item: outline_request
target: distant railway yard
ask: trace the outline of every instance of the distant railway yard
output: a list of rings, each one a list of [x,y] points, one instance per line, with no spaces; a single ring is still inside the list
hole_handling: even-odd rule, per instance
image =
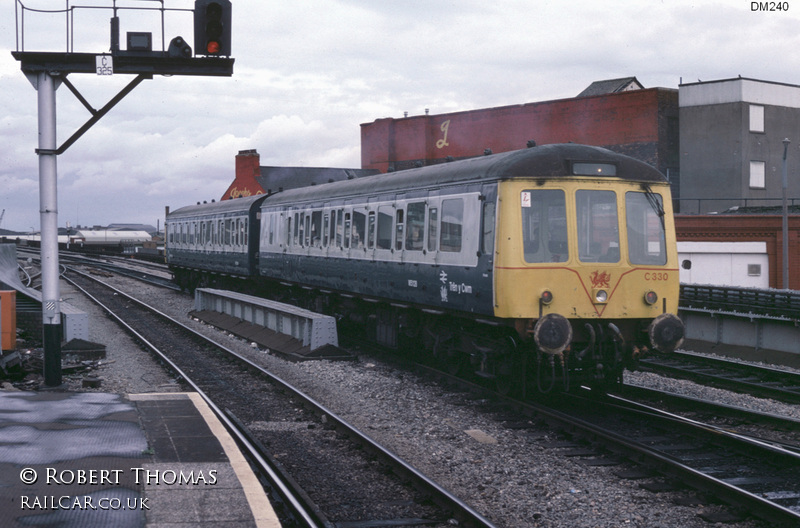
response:
[[[708,526],[719,522],[735,528],[795,525],[800,518],[800,409],[796,406],[797,373],[779,366],[723,376],[691,379],[660,370],[678,360],[643,360],[640,371],[625,373],[625,384],[605,398],[583,391],[532,401],[503,397],[472,379],[456,379],[439,370],[390,357],[345,335],[340,343],[356,360],[295,362],[187,316],[194,306],[192,296],[142,279],[144,275],[167,276],[166,270],[125,260],[123,274],[113,264],[67,263],[66,277],[106,306],[101,309],[75,286],[64,283],[63,297],[92,316],[92,341],[113,341],[104,359],[84,363],[84,368],[65,373],[65,382],[75,390],[143,392],[177,389],[200,390],[257,448],[282,483],[269,491],[286,526],[377,526],[378,521],[406,526]],[[224,347],[200,341],[163,317],[144,313],[127,293]],[[684,369],[711,375],[712,367],[695,363],[709,356],[681,355]],[[105,313],[113,312],[132,327],[126,340]],[[276,377],[309,396],[313,403],[274,385]],[[162,350],[168,359],[142,352],[145,345]],[[119,290],[110,292],[87,277],[94,277]],[[87,388],[86,379],[98,380],[99,388]],[[16,386],[29,389],[24,380],[16,380]]]

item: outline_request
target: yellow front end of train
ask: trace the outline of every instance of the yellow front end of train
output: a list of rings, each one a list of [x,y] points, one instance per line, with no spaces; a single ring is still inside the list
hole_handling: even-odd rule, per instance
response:
[[[679,272],[670,191],[667,183],[624,180],[604,175],[600,178],[576,176],[556,179],[514,179],[501,182],[498,189],[499,203],[496,228],[494,309],[497,317],[513,320],[522,340],[535,340],[538,351],[561,356],[571,354],[577,361],[593,356],[598,363],[626,362],[652,346],[668,352],[680,344],[684,329],[676,316],[679,298]],[[590,170],[603,171],[603,165]]]

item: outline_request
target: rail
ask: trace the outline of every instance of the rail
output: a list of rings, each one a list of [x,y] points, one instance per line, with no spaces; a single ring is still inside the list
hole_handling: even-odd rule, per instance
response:
[[[107,5],[96,5],[76,4],[70,0],[64,0],[61,8],[47,9],[29,7],[21,0],[15,0],[16,52],[31,51],[31,47],[46,46],[48,51],[58,49],[52,47],[56,39],[64,38],[63,53],[74,53],[76,49],[76,23],[81,27],[106,27],[107,19],[100,19],[99,16],[117,16],[119,11],[129,12],[138,23],[147,23],[149,28],[155,23],[160,25],[161,50],[166,51],[166,35],[169,27],[173,26],[181,15],[191,15],[194,10],[190,7],[166,7],[167,0],[107,0]],[[28,23],[37,24],[37,37],[46,34],[46,44],[38,41],[26,43],[25,28]],[[63,23],[63,33],[57,27]],[[97,44],[96,40],[88,39],[93,44]],[[158,17],[158,22],[154,21],[151,17]],[[173,5],[180,2],[172,1]]]
[[[731,197],[729,198],[680,198],[674,200],[675,210],[683,214],[708,214],[712,211],[717,212],[743,212],[767,214],[781,214],[782,198],[761,198]],[[800,198],[787,198],[790,214],[798,214],[800,205]],[[691,208],[690,205],[697,205]]]
[[[800,320],[800,291],[771,289],[741,288],[722,286],[681,284],[680,289],[680,308],[739,313],[794,320]]]

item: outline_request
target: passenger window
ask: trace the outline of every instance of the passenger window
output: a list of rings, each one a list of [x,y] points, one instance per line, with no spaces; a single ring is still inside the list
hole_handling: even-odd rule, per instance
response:
[[[376,213],[373,211],[368,212],[367,229],[367,249],[374,249],[375,245],[376,218]]]
[[[349,248],[350,246],[351,219],[351,213],[347,211],[344,215],[344,248]]]
[[[438,207],[430,207],[428,210],[428,240],[427,247],[428,251],[437,251],[438,233],[439,226],[438,223]]]
[[[383,206],[378,209],[377,228],[377,248],[388,250],[392,248],[393,215],[392,212],[391,207]]]
[[[398,209],[396,215],[396,235],[395,240],[396,246],[395,250],[402,250],[403,248],[404,216],[404,212],[402,209]]]
[[[352,247],[355,249],[364,249],[366,226],[366,216],[363,212],[353,211],[352,240]]]
[[[667,260],[663,217],[664,213],[661,195],[650,192],[626,192],[626,215],[628,252],[631,264],[656,265],[665,265]]]
[[[440,251],[453,252],[460,252],[462,247],[463,213],[463,199],[448,199],[442,201],[442,211],[441,230]]]
[[[523,246],[525,261],[531,263],[564,262],[568,259],[568,244],[565,199],[565,191],[553,189],[543,190],[526,190],[521,193],[521,198]]]
[[[343,247],[343,236],[344,232],[343,221],[343,210],[339,209],[337,213],[336,232],[336,247]]]
[[[484,254],[493,254],[494,248],[495,209],[496,204],[493,202],[485,201],[483,207],[483,211],[482,238],[481,249]]]
[[[310,245],[311,231],[310,225],[311,223],[311,217],[309,214],[305,214],[304,219],[304,223],[301,227],[301,238],[305,247],[307,247]]]
[[[293,220],[291,215],[289,215],[287,219],[286,245],[291,247],[292,243],[292,222]]]
[[[322,228],[323,236],[322,247],[328,247],[332,232],[331,233],[330,220],[330,213],[325,213],[323,217],[323,224]]]
[[[576,200],[578,231],[579,258],[582,262],[594,262],[615,263],[620,261],[619,230],[616,195],[613,191],[579,190],[576,194]]]
[[[424,233],[425,211],[425,202],[419,202],[417,203],[409,203],[407,207],[407,224],[405,250],[420,251],[423,249]]]
[[[293,244],[294,246],[300,245],[301,240],[302,216],[295,212],[294,217],[294,221]]]

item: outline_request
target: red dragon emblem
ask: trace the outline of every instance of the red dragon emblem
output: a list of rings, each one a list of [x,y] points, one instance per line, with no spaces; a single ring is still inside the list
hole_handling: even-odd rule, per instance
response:
[[[607,272],[594,271],[590,276],[591,284],[593,288],[602,288],[600,287],[608,288],[610,285],[611,275]]]

